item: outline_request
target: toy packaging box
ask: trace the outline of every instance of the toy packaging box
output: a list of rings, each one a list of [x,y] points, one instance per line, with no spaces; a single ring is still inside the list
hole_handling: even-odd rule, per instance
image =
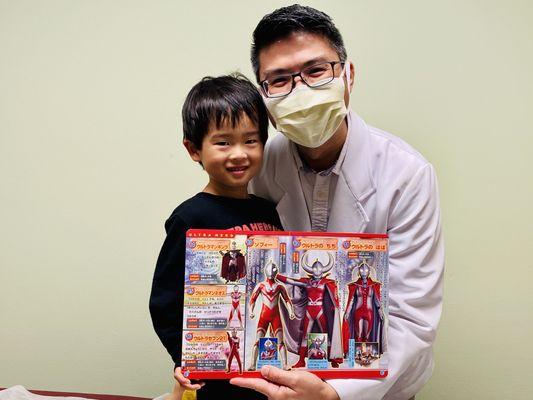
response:
[[[188,230],[186,241],[183,329],[182,366],[185,375],[192,379],[229,379],[236,376],[259,376],[258,370],[265,364],[285,369],[306,369],[322,378],[382,378],[387,375],[388,359],[386,334],[388,322],[388,238],[383,234],[200,230]]]

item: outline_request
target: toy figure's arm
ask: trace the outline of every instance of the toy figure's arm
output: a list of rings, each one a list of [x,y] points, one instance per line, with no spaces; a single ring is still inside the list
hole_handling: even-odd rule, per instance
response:
[[[382,307],[381,296],[381,285],[377,283],[373,285],[374,295],[374,302],[377,308],[381,319],[384,319],[384,315]]]
[[[259,283],[254,289],[250,298],[250,300],[249,304],[251,308],[250,311],[250,318],[253,319],[254,317],[254,310],[256,301],[258,297],[261,292],[261,289],[262,283]]]
[[[284,301],[288,311],[289,311],[289,318],[294,320],[295,316],[294,307],[292,302],[285,287],[283,285],[279,285],[280,291],[281,296]]]
[[[351,310],[351,308],[354,302],[355,292],[356,289],[354,287],[353,291],[351,291],[349,292],[349,296],[345,310],[344,317],[345,320],[348,320]]]
[[[293,279],[277,273],[276,278],[277,279],[281,282],[289,284],[296,286],[302,287],[306,287],[307,286],[306,283],[302,282],[299,280]]]

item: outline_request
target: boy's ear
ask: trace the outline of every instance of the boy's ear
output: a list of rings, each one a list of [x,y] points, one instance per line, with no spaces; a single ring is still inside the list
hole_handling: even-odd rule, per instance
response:
[[[183,144],[187,150],[192,160],[196,162],[201,162],[200,152],[197,148],[190,140],[184,138],[183,143]]]

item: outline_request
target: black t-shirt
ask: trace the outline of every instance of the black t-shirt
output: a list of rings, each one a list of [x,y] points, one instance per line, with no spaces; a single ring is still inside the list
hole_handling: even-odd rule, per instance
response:
[[[176,366],[181,364],[184,274],[185,254],[185,235],[187,230],[192,228],[205,229],[260,230],[283,230],[274,204],[264,199],[252,195],[246,199],[240,199],[224,197],[201,192],[183,203],[176,208],[166,222],[165,227],[167,235],[160,252],[157,262],[153,280],[150,301],[150,311],[154,328],[161,341],[171,356]],[[222,390],[229,395],[245,395],[249,398],[265,398],[256,392],[231,385],[226,381],[208,381],[206,385],[198,391],[198,399],[209,398],[217,391],[219,396]]]

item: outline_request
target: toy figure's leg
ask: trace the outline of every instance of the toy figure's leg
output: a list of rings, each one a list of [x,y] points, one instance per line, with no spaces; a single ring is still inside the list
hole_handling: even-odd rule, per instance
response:
[[[241,314],[240,305],[237,308],[237,314],[241,329],[243,327],[242,316]]]
[[[373,314],[372,310],[368,310],[366,318],[366,325],[367,325],[364,331],[365,333],[365,341],[369,341],[370,335],[372,330],[373,322]]]
[[[258,355],[258,351],[259,339],[265,336],[266,329],[262,328],[260,324],[262,322],[260,319],[256,333],[256,340],[252,349],[252,358],[250,364],[248,368],[249,371],[255,371],[256,369],[256,364]]]
[[[234,313],[235,309],[233,306],[230,311],[229,317],[228,320],[228,328],[230,324],[230,323],[233,318]]]
[[[355,331],[356,341],[358,342],[362,342],[363,340],[363,318],[362,314],[363,314],[361,309],[357,309],[356,311],[355,309]]]
[[[243,372],[242,365],[240,357],[238,350],[239,349],[236,349],[236,353],[235,357],[237,361],[238,364],[239,374],[243,374],[241,373]]]
[[[306,313],[302,325],[302,336],[300,344],[299,353],[299,359],[297,363],[292,366],[292,368],[300,368],[306,366],[305,362],[305,358],[307,354],[307,338],[308,334],[311,330],[314,322],[310,317],[308,312],[306,309]]]
[[[279,313],[277,313],[274,317],[270,328],[274,331],[274,335],[278,338],[279,347],[278,345],[278,353],[282,364],[282,368],[286,370],[290,369],[287,363],[287,351],[284,343],[283,336],[283,332],[281,320]]]
[[[228,362],[226,371],[228,374],[231,370],[231,366],[234,355],[234,349],[231,349],[230,354],[228,358]]]

